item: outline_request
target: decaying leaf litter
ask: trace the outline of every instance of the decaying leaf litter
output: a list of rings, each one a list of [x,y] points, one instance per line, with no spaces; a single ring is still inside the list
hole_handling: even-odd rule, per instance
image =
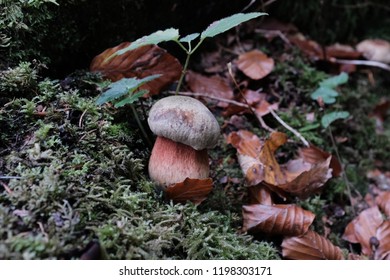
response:
[[[347,147],[352,140],[338,131],[348,128],[349,115],[341,117],[326,113],[343,109],[343,102],[336,103],[342,84],[335,84],[332,102],[324,102],[323,95],[313,97],[316,87],[322,88],[328,77],[348,72],[350,76],[359,75],[368,68],[361,69],[353,62],[357,58],[367,57],[363,52],[352,48],[326,48],[326,56],[318,44],[301,36],[267,37],[272,32],[259,35],[256,31],[245,35],[245,30],[251,24],[261,24],[252,22],[240,27],[242,38],[233,32],[219,37],[213,50],[204,50],[193,64],[185,77],[185,83],[179,94],[197,98],[206,104],[221,123],[223,136],[213,152],[211,163],[211,176],[203,183],[189,179],[179,183],[165,193],[166,203],[171,199],[174,203],[199,204],[197,212],[212,210],[215,202],[231,201],[240,216],[235,223],[237,236],[248,233],[255,238],[247,244],[265,240],[272,242],[283,258],[302,259],[338,259],[353,258],[348,253],[360,258],[385,259],[389,257],[387,211],[389,189],[378,183],[378,177],[386,177],[385,171],[378,169],[376,174],[366,173],[372,181],[367,193],[373,196],[369,203],[353,186],[345,169],[348,161],[339,154],[340,145]],[[114,59],[107,65],[105,58],[115,51],[129,47],[129,43],[124,43],[97,56],[91,64],[91,70],[102,72],[105,77],[115,81],[121,78],[142,78],[155,74],[161,75],[149,83],[142,85],[154,97],[139,101],[146,113],[154,101],[172,92],[166,88],[180,76],[181,66],[176,59],[158,46],[142,46]],[[296,87],[297,74],[307,71],[318,71],[321,77],[310,87],[301,89]],[[318,210],[329,209],[321,218],[308,207],[312,201],[324,199]],[[376,131],[384,134],[383,122],[386,117],[386,110],[372,110],[371,114],[382,122],[382,131]],[[311,67],[320,59],[328,64],[331,71],[323,72]],[[96,230],[97,225],[91,228],[96,234],[103,252],[106,245],[101,231]],[[344,220],[345,226],[337,231],[332,229],[334,219]],[[2,184],[5,193],[11,194],[13,183],[7,184],[7,179]],[[224,205],[218,205],[215,209],[227,215],[232,210],[224,209]],[[231,174],[225,170],[230,166],[239,167],[237,173]],[[16,208],[15,216],[22,217],[28,213]],[[381,64],[371,64],[387,71],[383,61],[374,60]],[[337,194],[330,194],[338,185],[345,184]],[[39,160],[46,157],[41,155],[34,159],[32,151],[29,160]],[[320,117],[329,116],[325,126]],[[41,231],[47,238],[43,225],[38,222]],[[35,143],[35,152],[40,153],[39,144]],[[289,79],[282,81],[283,71]],[[169,228],[177,229],[173,220]],[[383,163],[378,162],[376,167],[383,168]],[[298,60],[306,66],[296,66]],[[382,75],[375,70],[367,69],[375,74]],[[210,185],[214,180],[214,185],[210,194]],[[218,201],[218,195],[223,195],[222,201]],[[336,214],[335,208],[344,210]],[[79,127],[82,122],[82,113],[79,119]],[[125,255],[131,258],[140,255]],[[142,56],[134,54],[143,51]],[[169,65],[170,71],[164,72]],[[346,220],[352,221],[346,226]],[[81,140],[89,136],[85,134]],[[339,183],[331,182],[339,179]]]

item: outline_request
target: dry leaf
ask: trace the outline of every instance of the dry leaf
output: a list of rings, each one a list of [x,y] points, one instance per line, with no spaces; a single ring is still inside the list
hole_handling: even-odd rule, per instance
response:
[[[274,66],[274,59],[270,58],[260,50],[253,50],[240,55],[237,61],[237,67],[247,76],[252,79],[257,80],[261,79],[269,74],[273,70]]]
[[[390,218],[390,191],[380,193],[376,198],[375,201],[379,207],[382,212],[388,217],[386,218]]]
[[[319,59],[323,59],[323,51],[320,45],[316,42],[312,40],[309,40],[302,35],[302,34],[299,33],[292,36],[287,37],[290,41],[290,42],[297,46],[301,51],[309,57],[310,57],[316,60]]]
[[[344,259],[342,252],[340,248],[334,245],[327,239],[321,236],[315,232],[308,230],[304,235],[297,237],[285,237],[282,243],[282,253],[283,257],[290,259],[301,260],[340,260]]]
[[[390,63],[390,42],[380,39],[368,39],[359,43],[356,47],[357,50],[363,54],[363,55],[366,59],[385,63]]]
[[[251,205],[243,205],[243,230],[253,233],[261,232],[271,234],[276,234],[294,236],[304,234],[312,223],[315,217],[315,215],[311,212],[303,209],[295,205],[270,205],[255,204]]]
[[[213,182],[211,178],[201,179],[196,179],[186,178],[183,182],[177,183],[168,187],[165,192],[168,199],[169,199],[176,203],[185,203],[186,201],[190,201],[197,205],[204,201],[212,190],[213,186]]]
[[[331,156],[330,167],[332,169],[332,173],[333,177],[337,177],[341,175],[342,169],[341,163],[339,161],[336,157],[327,152],[322,150],[314,145],[310,145],[310,147],[302,148],[299,149],[299,156],[303,158],[306,162],[313,164],[316,164],[325,160]]]
[[[248,131],[241,130],[237,132],[232,132],[227,138],[227,142],[231,144],[237,149],[238,155],[238,160],[245,176],[247,184],[251,186],[262,183],[282,197],[286,197],[288,194],[296,196],[300,198],[305,198],[312,194],[319,192],[326,181],[330,179],[332,170],[329,166],[331,161],[331,157],[310,162],[306,162],[302,159],[292,160],[280,166],[275,157],[276,150],[288,140],[284,133],[276,132],[272,133],[269,138],[264,141],[260,140],[257,136]]]
[[[194,72],[189,70],[186,75],[186,81],[188,86],[192,92],[200,93],[229,100],[233,99],[233,91],[229,84],[227,80],[221,77],[216,75],[208,77]],[[225,102],[219,102],[218,106],[222,107],[226,107],[229,105]]]
[[[367,175],[368,178],[373,180],[379,189],[384,190],[390,190],[390,172],[381,172],[381,171],[377,169],[368,172]]]
[[[344,234],[342,238],[352,243],[360,243],[362,250],[363,254],[370,256],[373,254],[372,245],[370,241],[372,237],[376,237],[376,232],[379,226],[382,224],[383,220],[382,216],[377,206],[366,209],[363,211],[352,221],[348,224],[345,230]]]
[[[379,245],[375,251],[374,259],[378,260],[382,260],[386,259],[389,260],[390,258],[390,221],[387,220],[382,223],[379,227],[376,232],[376,237],[379,241]]]
[[[272,205],[273,203],[270,190],[266,186],[262,184],[257,184],[259,185],[248,187],[249,200],[249,204],[253,204]]]
[[[282,190],[290,194],[298,197],[302,199],[306,199],[311,195],[315,194],[321,191],[325,183],[332,177],[331,173],[332,171],[329,167],[331,157],[327,158],[329,159],[314,165],[308,171],[304,171],[291,181],[286,183],[279,186]]]
[[[159,73],[162,76],[142,86],[140,88],[148,90],[151,95],[160,93],[160,91],[179,79],[182,71],[182,67],[179,61],[165,50],[155,45],[147,45],[128,52],[122,55],[116,56],[109,60],[106,59],[117,51],[125,48],[132,43],[125,42],[113,48],[109,48],[95,57],[91,62],[90,69],[93,72],[100,72],[107,78],[113,81],[119,80],[123,78],[129,78],[133,77],[142,78]]]
[[[331,58],[331,57],[335,58],[350,59],[357,59],[361,56],[360,52],[355,50],[352,46],[337,43],[326,47],[325,49],[327,57],[327,58]]]

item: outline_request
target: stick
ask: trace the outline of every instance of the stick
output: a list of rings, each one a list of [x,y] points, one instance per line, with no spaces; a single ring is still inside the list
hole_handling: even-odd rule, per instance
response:
[[[342,59],[330,58],[329,61],[332,62],[342,64],[362,65],[377,67],[383,69],[387,71],[390,71],[390,66],[387,64],[380,62],[376,61],[358,60],[348,60]]]
[[[302,141],[303,144],[307,147],[311,146],[310,145],[309,143],[301,134],[286,123],[278,116],[272,108],[269,108],[270,113],[271,113],[276,120],[283,126],[291,132]]]

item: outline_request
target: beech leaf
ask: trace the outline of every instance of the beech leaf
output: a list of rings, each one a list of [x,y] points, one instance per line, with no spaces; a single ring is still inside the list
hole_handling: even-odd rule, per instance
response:
[[[270,205],[255,204],[251,205],[243,205],[243,230],[253,233],[261,232],[271,234],[286,235],[295,236],[304,234],[312,223],[315,217],[315,215],[311,212],[303,209],[298,206],[290,204],[282,205]]]
[[[386,219],[379,227],[376,232],[376,237],[379,241],[379,246],[376,248],[374,258],[377,260],[383,260],[385,259],[390,260],[390,221]]]
[[[254,80],[259,80],[266,76],[273,70],[274,66],[274,60],[259,50],[253,50],[240,55],[237,61],[237,66],[245,75]]]
[[[169,199],[176,203],[184,203],[190,201],[197,205],[204,201],[212,190],[213,186],[213,182],[211,178],[201,179],[196,179],[186,178],[183,182],[177,183],[168,187],[165,192],[168,199]]]
[[[144,46],[127,52],[123,55],[114,57],[113,59],[108,60],[106,59],[119,50],[123,49],[132,44],[133,43],[125,42],[115,47],[110,48],[95,57],[91,62],[90,69],[93,72],[100,72],[106,78],[114,82],[126,78],[137,78],[141,79],[153,75],[160,74],[161,76],[142,86],[141,89],[148,90],[150,95],[154,95],[160,93],[160,91],[179,79],[182,71],[182,67],[179,61],[165,50],[157,46],[153,45]]]
[[[207,27],[201,34],[201,39],[204,39],[208,37],[213,37],[226,31],[246,21],[259,17],[260,16],[267,15],[269,14],[257,12],[253,12],[251,13],[238,13],[228,17],[219,20],[214,22]]]
[[[372,247],[370,241],[371,237],[376,237],[376,231],[383,221],[382,215],[379,210],[377,206],[373,206],[363,211],[353,220],[348,224],[345,230],[342,238],[352,243],[360,243],[362,250],[363,254],[369,256],[373,254]]]
[[[379,207],[385,214],[388,217],[386,218],[390,218],[390,191],[387,191],[380,193],[376,198],[375,200]]]
[[[283,257],[290,259],[299,260],[340,260],[344,259],[342,252],[340,248],[332,244],[329,240],[313,231],[309,230],[304,235],[295,237],[285,237],[281,245],[282,249],[282,253]]]

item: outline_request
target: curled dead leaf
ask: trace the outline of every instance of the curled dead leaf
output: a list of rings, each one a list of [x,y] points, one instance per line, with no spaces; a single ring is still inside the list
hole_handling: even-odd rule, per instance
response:
[[[257,80],[261,79],[268,75],[272,71],[274,67],[274,60],[259,50],[253,50],[240,55],[237,61],[237,67],[247,76],[252,79]]]
[[[107,78],[113,81],[117,81],[123,78],[129,78],[133,77],[142,78],[156,74],[161,74],[160,77],[140,87],[140,89],[147,89],[151,95],[160,93],[160,91],[179,79],[182,71],[182,67],[179,61],[165,50],[155,45],[149,45],[141,47],[109,59],[108,58],[116,52],[127,47],[132,43],[128,42],[124,42],[117,46],[106,50],[93,59],[90,66],[90,71],[95,72],[100,72]]]
[[[300,148],[298,152],[299,152],[299,156],[305,160],[307,162],[312,164],[316,164],[325,160],[330,157],[331,157],[330,164],[330,168],[332,169],[332,173],[333,177],[339,177],[342,171],[342,167],[341,164],[337,158],[329,153],[313,145],[310,145],[310,147]]]
[[[314,220],[315,216],[312,212],[303,209],[298,206],[290,204],[291,205],[270,205],[255,204],[251,205],[243,205],[243,231],[249,231],[252,233],[256,233],[260,232],[270,234],[287,235],[292,236],[301,235],[305,233]]]
[[[362,250],[363,254],[370,256],[373,254],[372,245],[370,241],[372,237],[376,237],[376,232],[379,226],[383,223],[383,219],[378,207],[374,206],[367,209],[363,211],[353,220],[348,224],[346,228],[342,238],[352,243],[360,243]]]
[[[259,185],[252,186],[248,188],[249,202],[249,204],[253,204],[272,205],[273,203],[271,195],[271,192],[265,185],[261,184],[257,184]]]
[[[245,175],[246,181],[249,186],[253,186],[262,183],[282,197],[289,195],[296,196],[300,198],[306,198],[311,195],[319,192],[327,181],[332,177],[332,169],[329,167],[331,162],[331,157],[325,158],[321,155],[320,159],[306,161],[302,158],[290,161],[285,164],[281,165],[277,162],[275,155],[276,150],[288,140],[284,133],[276,132],[272,133],[269,138],[263,141],[249,131],[241,130],[237,132],[232,132],[227,138],[227,142],[233,145],[237,150],[238,154],[237,156],[242,170]]]
[[[186,178],[183,182],[177,183],[168,187],[165,192],[167,198],[171,200],[176,203],[184,203],[190,201],[197,205],[204,201],[212,190],[213,186],[213,182],[211,178],[201,179],[196,179]]]
[[[344,259],[342,252],[340,248],[332,244],[329,240],[313,231],[309,230],[304,235],[295,237],[285,237],[282,243],[282,253],[283,257],[290,259],[301,260],[340,260]]]

